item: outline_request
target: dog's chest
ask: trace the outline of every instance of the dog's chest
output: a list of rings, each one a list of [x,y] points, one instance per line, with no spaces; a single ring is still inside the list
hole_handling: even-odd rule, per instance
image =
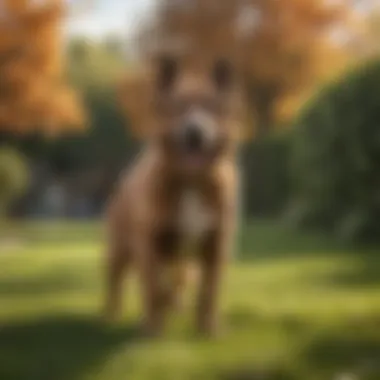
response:
[[[189,190],[184,192],[181,196],[179,204],[178,223],[182,236],[187,240],[192,240],[190,241],[198,240],[214,227],[216,222],[216,217],[215,212],[195,191]]]

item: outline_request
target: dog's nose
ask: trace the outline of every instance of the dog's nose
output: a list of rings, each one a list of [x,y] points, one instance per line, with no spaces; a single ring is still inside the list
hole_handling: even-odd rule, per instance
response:
[[[184,142],[186,149],[193,152],[193,151],[197,151],[201,149],[202,148],[203,140],[203,136],[200,128],[195,124],[190,124],[185,127],[184,136]]]

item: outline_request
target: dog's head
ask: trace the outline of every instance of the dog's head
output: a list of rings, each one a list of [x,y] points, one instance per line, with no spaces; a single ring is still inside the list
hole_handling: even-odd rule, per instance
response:
[[[156,66],[154,108],[156,123],[154,139],[170,156],[175,164],[185,171],[195,171],[203,169],[220,157],[234,150],[237,138],[236,77],[232,63],[225,59],[218,59],[208,66],[205,74],[200,71],[191,73],[182,68],[178,61],[174,58],[165,56],[159,59]]]

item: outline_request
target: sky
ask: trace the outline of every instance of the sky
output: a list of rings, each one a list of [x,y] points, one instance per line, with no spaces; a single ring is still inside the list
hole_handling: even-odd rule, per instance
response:
[[[69,36],[78,35],[84,35],[93,38],[97,38],[106,34],[115,33],[122,34],[128,36],[134,30],[140,19],[146,15],[152,7],[154,0],[92,0],[90,9],[78,15],[73,17],[66,23],[67,31]],[[69,0],[70,3],[74,4],[79,1],[84,0]]]

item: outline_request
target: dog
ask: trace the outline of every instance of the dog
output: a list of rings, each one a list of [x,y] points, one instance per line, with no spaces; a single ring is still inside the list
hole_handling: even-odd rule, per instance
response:
[[[154,96],[152,107],[156,124],[150,130],[145,142],[145,146],[133,165],[123,174],[111,199],[107,211],[108,249],[106,257],[106,287],[105,314],[108,319],[115,319],[120,312],[124,277],[134,268],[137,272],[141,288],[144,332],[149,335],[161,334],[167,312],[180,304],[186,280],[188,257],[195,259],[199,269],[199,286],[196,303],[196,327],[201,334],[214,335],[219,331],[220,295],[225,269],[232,253],[237,221],[239,170],[236,158],[239,138],[239,111],[238,80],[232,63],[225,59],[217,59],[208,66],[205,75],[197,77],[194,73],[185,72],[175,57],[165,56],[158,59],[155,65]]]

